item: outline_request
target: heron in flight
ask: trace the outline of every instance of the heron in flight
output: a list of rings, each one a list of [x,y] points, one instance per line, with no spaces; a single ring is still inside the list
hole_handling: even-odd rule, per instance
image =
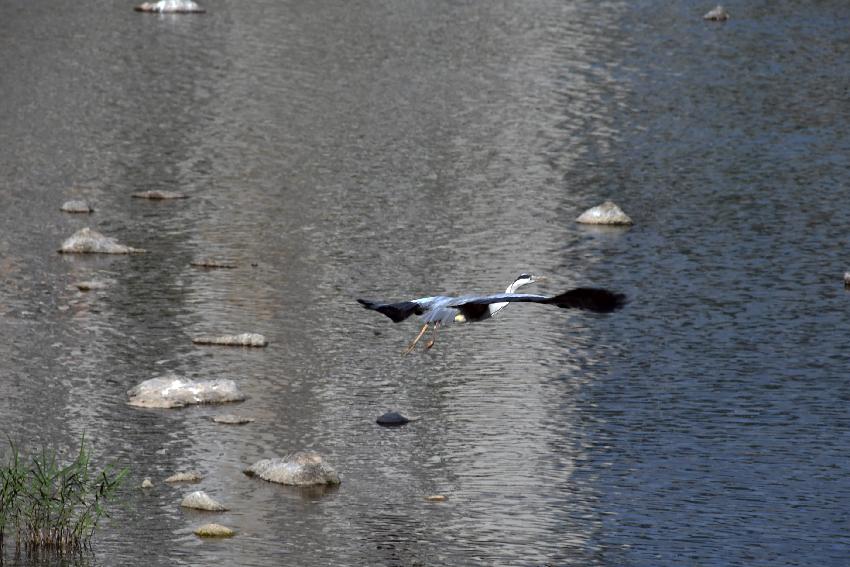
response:
[[[423,324],[419,333],[408,346],[404,354],[410,353],[431,326],[433,330],[433,336],[426,344],[426,348],[432,348],[435,342],[438,328],[452,323],[475,322],[486,320],[492,317],[511,303],[518,302],[527,302],[554,305],[560,308],[575,308],[601,313],[608,313],[619,309],[625,305],[626,299],[625,295],[604,289],[585,287],[572,289],[558,295],[548,296],[516,293],[520,287],[545,279],[528,273],[523,273],[510,284],[504,292],[488,295],[434,296],[393,303],[387,303],[362,299],[356,300],[365,308],[384,314],[394,322],[398,323],[413,315],[417,315]]]

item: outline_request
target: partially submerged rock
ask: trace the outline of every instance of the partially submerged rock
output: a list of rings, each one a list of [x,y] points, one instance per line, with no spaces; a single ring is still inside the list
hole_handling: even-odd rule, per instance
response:
[[[200,537],[219,538],[227,538],[235,535],[235,531],[223,525],[215,523],[210,523],[201,526],[194,530],[195,535]]]
[[[245,471],[246,475],[277,483],[296,486],[333,485],[340,484],[340,479],[338,474],[324,459],[321,455],[313,451],[299,451],[282,458],[264,459],[255,463]]]
[[[232,414],[226,414],[222,415],[213,416],[212,421],[217,423],[226,424],[238,425],[250,423],[254,422],[256,420],[253,418]]]
[[[197,4],[197,3],[191,0],[160,0],[156,2],[145,2],[134,7],[134,11],[144,12],[167,13],[202,13],[206,11]]]
[[[447,500],[447,497],[444,495],[430,495],[425,498],[426,501],[433,502],[443,502]]]
[[[577,218],[577,222],[587,224],[612,225],[630,225],[634,223],[631,218],[623,212],[621,208],[612,201],[606,201],[600,205],[588,209]]]
[[[94,210],[86,201],[82,200],[69,200],[63,204],[60,208],[61,211],[71,213],[90,213]]]
[[[141,488],[151,488],[154,486],[150,478],[146,477],[147,478],[144,478],[141,484]]]
[[[109,285],[105,282],[99,281],[90,280],[92,281],[86,281],[76,282],[74,285],[78,290],[83,291],[89,291],[106,289]]]
[[[203,258],[191,262],[191,266],[212,269],[232,269],[237,267],[236,263],[224,260],[218,260],[210,258]]]
[[[850,271],[848,271],[844,273],[844,286],[850,288]]]
[[[173,475],[165,479],[166,483],[190,482],[194,483],[199,482],[204,478],[201,474],[195,471],[190,471],[188,472],[180,472]]]
[[[90,228],[86,227],[78,231],[63,242],[58,252],[65,253],[85,254],[90,253],[113,254],[121,254],[144,253],[146,250],[134,248],[118,243],[116,239],[104,235]]]
[[[211,497],[203,491],[195,491],[185,496],[181,502],[180,506],[194,509],[212,511],[227,511],[228,509],[219,502]]]
[[[398,412],[387,412],[377,418],[376,423],[383,426],[387,427],[400,426],[406,424],[411,420]]]
[[[166,191],[151,190],[149,191],[137,192],[130,195],[134,198],[153,200],[163,200],[184,199],[189,197],[182,193]]]
[[[713,21],[725,21],[729,19],[729,14],[722,5],[717,5],[717,6],[705,14],[704,13],[703,19]]]
[[[193,338],[193,343],[199,345],[213,345],[234,346],[257,347],[263,347],[267,346],[268,342],[263,335],[255,333],[241,333],[243,334],[219,336],[202,336]]]
[[[155,378],[143,382],[128,391],[129,405],[148,408],[175,408],[194,404],[221,403],[243,401],[246,397],[238,388],[233,380],[221,379],[194,381],[171,376]]]

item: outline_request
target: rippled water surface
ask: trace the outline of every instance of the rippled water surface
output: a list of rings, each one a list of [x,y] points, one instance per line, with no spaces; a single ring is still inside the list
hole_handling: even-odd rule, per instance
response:
[[[718,25],[700,19],[711,3],[643,2],[206,1],[202,17],[136,14],[128,1],[0,1],[0,410],[4,434],[30,448],[46,443],[67,450],[85,433],[100,463],[114,460],[132,471],[112,519],[96,534],[94,552],[64,561],[72,565],[444,565],[709,566],[846,565],[850,554],[849,296],[840,279],[850,264],[850,7],[845,1],[756,1],[731,4],[732,20]],[[606,286],[629,294],[627,309],[605,317],[516,304],[489,322],[443,331],[434,349],[400,356],[418,328],[360,309],[355,297],[402,299],[440,293],[499,291],[526,269],[549,276],[536,290],[550,294],[578,285]],[[166,372],[193,378],[234,378],[249,398],[236,406],[143,411],[126,405],[128,388]],[[255,481],[240,472],[255,460],[305,448],[319,450],[341,473],[337,490],[307,491]],[[62,240],[85,225],[151,252],[133,257],[74,257],[55,253]],[[187,468],[206,474],[200,487],[232,508],[224,514],[191,513],[177,507],[186,487],[167,486],[161,479]],[[575,224],[577,214],[611,197],[636,220],[631,229],[596,229]],[[266,334],[268,349],[193,347],[192,336],[247,331]],[[209,520],[232,526],[239,534],[226,542],[199,541],[191,530]],[[130,199],[130,193],[150,189],[184,191],[190,199],[163,203]],[[380,428],[374,418],[392,408],[419,418],[400,429]],[[203,271],[188,263],[206,256],[235,260],[236,270]],[[59,212],[62,201],[87,198],[97,210],[87,217]],[[234,410],[257,420],[240,427],[217,425],[209,417]],[[82,293],[71,284],[84,279],[109,280],[108,289]],[[11,564],[55,564],[59,558],[13,558]],[[151,490],[135,489],[147,475],[157,482]]]

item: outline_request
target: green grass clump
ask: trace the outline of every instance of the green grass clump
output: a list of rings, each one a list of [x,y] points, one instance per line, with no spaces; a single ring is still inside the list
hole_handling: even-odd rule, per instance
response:
[[[23,547],[31,549],[47,547],[68,550],[87,548],[100,519],[108,516],[106,506],[114,497],[117,490],[127,473],[127,469],[116,470],[110,465],[99,471],[91,470],[90,455],[82,439],[78,453],[71,463],[63,466],[58,462],[55,451],[44,449],[26,461],[12,442],[6,465],[0,468],[0,550],[3,546],[6,535],[14,535],[17,548]]]

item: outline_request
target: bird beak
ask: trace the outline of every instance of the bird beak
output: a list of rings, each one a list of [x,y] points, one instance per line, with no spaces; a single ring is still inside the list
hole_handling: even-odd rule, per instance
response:
[[[534,276],[533,279],[533,283],[546,281],[549,279],[547,277],[543,276]]]

